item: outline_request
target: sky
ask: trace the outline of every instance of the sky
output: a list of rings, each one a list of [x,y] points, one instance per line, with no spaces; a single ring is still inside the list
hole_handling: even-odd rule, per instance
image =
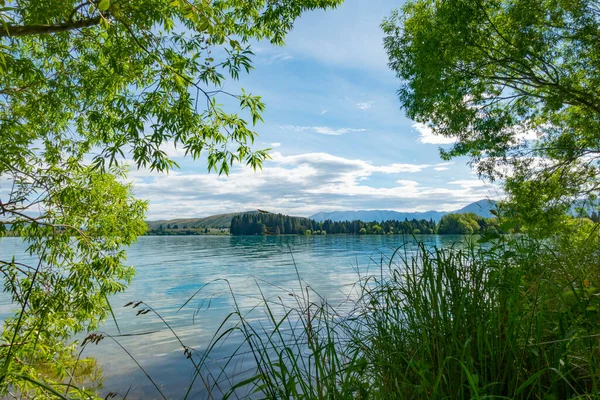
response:
[[[452,140],[435,136],[424,126],[415,123],[405,116],[396,94],[400,82],[388,67],[380,23],[401,1],[348,0],[335,10],[308,12],[300,18],[287,38],[285,47],[274,47],[265,42],[253,45],[255,70],[235,83],[227,83],[226,90],[242,88],[255,95],[260,95],[266,104],[263,123],[256,126],[259,136],[254,148],[271,148],[272,160],[265,162],[261,172],[244,166],[233,167],[228,177],[206,173],[206,161],[183,158],[183,152],[171,146],[164,148],[181,167],[167,174],[158,174],[143,170],[132,170],[130,175],[136,196],[149,201],[148,219],[188,218],[258,209],[300,216],[309,216],[321,211],[382,209],[401,211],[451,211],[485,198],[497,199],[503,195],[500,188],[480,180],[463,157],[444,162],[439,155],[439,147],[450,147]]]

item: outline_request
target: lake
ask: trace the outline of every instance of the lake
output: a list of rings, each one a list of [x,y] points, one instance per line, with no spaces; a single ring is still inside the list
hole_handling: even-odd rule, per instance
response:
[[[141,366],[168,398],[183,399],[193,377],[194,369],[173,333],[159,317],[152,313],[136,316],[138,309],[122,307],[129,302],[143,301],[157,311],[184,343],[202,355],[221,324],[234,309],[235,304],[252,321],[259,323],[266,316],[261,306],[261,294],[270,300],[288,302],[294,299],[289,293],[300,293],[299,275],[303,283],[329,303],[344,308],[359,276],[381,273],[380,263],[387,264],[395,248],[403,247],[401,253],[409,256],[415,252],[416,245],[412,237],[388,236],[274,236],[259,237],[215,236],[144,236],[128,250],[128,263],[136,267],[137,274],[127,291],[110,298],[121,334],[114,341],[106,337],[97,345],[87,345],[83,354],[97,359],[103,370],[103,396],[111,392],[127,395],[127,399],[143,399],[162,398],[136,362]],[[242,354],[230,363],[225,362],[242,341],[239,336],[233,335],[220,346],[211,350],[206,369],[224,391],[235,382],[226,377],[244,377],[252,368],[252,362]],[[0,242],[0,260],[17,254],[17,260],[27,258],[23,253],[25,246],[18,238],[2,238]],[[419,239],[424,241],[428,247],[443,247],[461,240],[461,236],[420,235]],[[188,398],[208,398],[201,380],[196,379]],[[5,294],[0,300],[0,313],[4,319],[12,308]],[[101,330],[112,336],[120,333],[111,318]],[[179,310],[190,299],[185,307]]]

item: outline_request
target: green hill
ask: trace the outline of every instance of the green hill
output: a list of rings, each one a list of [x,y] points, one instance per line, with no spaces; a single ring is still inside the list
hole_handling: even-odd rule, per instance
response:
[[[257,211],[248,211],[250,212],[245,212],[222,214],[201,218],[190,218],[152,221],[147,221],[150,230],[158,230],[162,226],[163,229],[169,229],[166,227],[173,228],[176,224],[179,229],[197,229],[201,228],[218,229],[226,228],[229,229],[233,217],[245,214],[254,214],[259,212]]]

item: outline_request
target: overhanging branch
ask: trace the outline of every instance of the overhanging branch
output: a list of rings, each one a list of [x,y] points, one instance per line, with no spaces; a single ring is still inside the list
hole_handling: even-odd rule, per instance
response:
[[[100,24],[101,16],[91,18],[59,24],[47,25],[7,25],[1,28],[0,29],[0,37],[12,37],[34,35],[51,34],[89,27]]]

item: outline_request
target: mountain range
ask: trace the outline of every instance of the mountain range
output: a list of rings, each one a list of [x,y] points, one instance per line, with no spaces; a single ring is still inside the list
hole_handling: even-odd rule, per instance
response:
[[[442,216],[451,213],[468,213],[472,212],[482,217],[489,218],[493,216],[490,211],[495,208],[496,202],[492,200],[481,200],[470,204],[458,210],[449,212],[434,211],[420,212],[401,212],[385,210],[338,211],[330,212],[321,212],[309,217],[318,222],[322,222],[328,219],[334,221],[345,221],[360,220],[366,222],[393,220],[415,219],[419,220],[423,219],[438,222]],[[258,211],[249,211],[245,212],[222,214],[201,218],[194,218],[148,221],[149,230],[156,230],[163,226],[163,228],[176,225],[180,229],[187,229],[210,228],[217,229],[229,227],[234,216],[250,213],[258,213]]]
[[[414,219],[421,220],[421,219],[439,221],[444,215],[454,213],[474,213],[482,217],[487,218],[493,217],[491,211],[496,207],[496,201],[484,199],[470,204],[458,210],[446,212],[438,211],[414,212],[401,212],[385,210],[338,211],[328,212],[322,212],[311,216],[310,218],[318,222],[322,222],[326,220],[339,221],[347,221],[360,220],[365,222],[370,221],[402,220],[406,219],[410,220]]]

